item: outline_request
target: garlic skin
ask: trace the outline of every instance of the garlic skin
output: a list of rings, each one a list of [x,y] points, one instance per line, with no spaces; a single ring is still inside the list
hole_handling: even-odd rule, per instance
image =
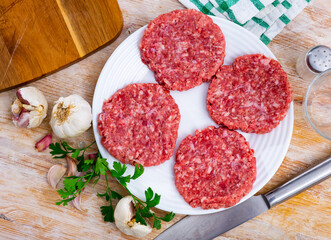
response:
[[[78,136],[87,130],[91,125],[92,118],[91,107],[89,103],[80,96],[76,94],[65,97],[60,97],[58,101],[56,101],[52,111],[51,119],[50,124],[55,135],[56,135],[60,138],[67,138],[74,137]]]
[[[11,110],[13,114],[13,118],[12,119],[15,126],[19,127],[30,128],[34,128],[40,125],[47,114],[48,104],[46,99],[44,95],[41,91],[34,87],[26,87],[18,90],[16,94],[17,98],[14,101],[11,106]]]
[[[128,195],[120,200],[117,204],[114,213],[115,223],[119,230],[125,234],[133,236],[140,238],[143,237],[148,234],[152,231],[150,224],[146,221],[147,222],[147,226],[141,224],[136,222],[134,217],[135,215],[135,209],[133,200],[132,196]]]

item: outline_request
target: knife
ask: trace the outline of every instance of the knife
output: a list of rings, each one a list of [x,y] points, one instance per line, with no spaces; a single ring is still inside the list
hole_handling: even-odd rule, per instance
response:
[[[188,216],[179,221],[159,235],[155,240],[198,240],[202,239],[207,240],[212,239],[251,219],[277,205],[281,203],[326,179],[331,176],[331,157],[299,175],[277,188],[263,195],[254,196],[245,201],[240,204],[226,210],[217,213],[202,215]]]

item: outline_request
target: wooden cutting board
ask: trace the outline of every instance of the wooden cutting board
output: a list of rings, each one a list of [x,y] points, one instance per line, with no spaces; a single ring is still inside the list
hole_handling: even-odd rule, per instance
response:
[[[85,56],[100,47],[115,39],[120,34],[123,24],[122,14],[116,0],[9,0],[0,0],[0,91],[41,77],[67,65]]]

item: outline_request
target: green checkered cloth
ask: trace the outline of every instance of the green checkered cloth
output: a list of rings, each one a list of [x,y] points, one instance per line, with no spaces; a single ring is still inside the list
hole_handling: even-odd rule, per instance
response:
[[[311,0],[179,0],[186,8],[196,9],[208,15],[226,18],[243,27],[250,31],[260,38],[263,43],[267,45],[286,25],[302,11]]]

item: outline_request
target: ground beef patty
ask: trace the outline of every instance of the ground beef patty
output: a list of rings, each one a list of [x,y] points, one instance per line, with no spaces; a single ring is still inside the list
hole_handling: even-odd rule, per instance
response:
[[[256,160],[254,156],[254,150],[250,149],[249,144],[242,135],[237,132],[229,130],[225,128],[216,128],[212,126],[202,130],[197,130],[194,136],[189,135],[181,143],[176,154],[176,162],[174,166],[175,176],[175,183],[179,192],[183,197],[185,201],[193,207],[201,207],[205,209],[228,207],[232,206],[239,202],[245,195],[249,193],[256,178]]]
[[[230,129],[238,129],[248,133],[267,133],[271,131],[284,119],[292,101],[292,91],[285,72],[277,61],[266,57],[261,54],[255,54],[253,55],[247,55],[236,58],[232,66],[222,66],[210,84],[207,96],[207,108],[212,118],[217,124],[226,126]]]
[[[161,15],[150,22],[145,31],[140,45],[140,49],[142,61],[154,72],[156,81],[161,85],[170,90],[176,90],[181,91],[189,89],[202,84],[202,82],[210,81],[212,77],[223,63],[225,55],[225,40],[222,32],[218,26],[213,22],[211,18],[204,14],[195,10],[188,9],[186,10],[177,10]]]
[[[141,83],[139,84],[131,84],[120,90],[104,102],[102,110],[98,117],[98,128],[101,138],[101,142],[108,152],[123,163],[128,163],[133,165],[138,164],[145,166],[153,166],[161,164],[172,156],[175,146],[180,119],[180,113],[177,105],[169,92],[157,84],[147,83]]]

